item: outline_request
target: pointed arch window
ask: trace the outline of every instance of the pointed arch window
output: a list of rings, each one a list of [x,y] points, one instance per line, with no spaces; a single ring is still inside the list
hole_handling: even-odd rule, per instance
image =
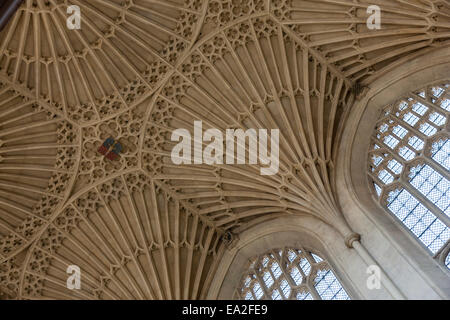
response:
[[[274,250],[262,255],[256,257],[249,262],[248,268],[242,278],[240,286],[235,294],[235,299],[253,300],[350,300],[349,296],[335,275],[327,261],[326,261],[318,255],[303,249],[285,248],[286,249]]]
[[[374,192],[380,204],[396,217],[430,252],[440,263],[450,269],[450,143],[449,124],[450,108],[450,80],[427,86],[420,90],[411,93],[384,109],[373,134],[369,154],[368,174],[374,188]]]

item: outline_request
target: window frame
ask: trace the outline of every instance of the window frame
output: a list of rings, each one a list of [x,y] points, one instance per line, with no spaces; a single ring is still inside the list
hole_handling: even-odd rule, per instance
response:
[[[415,167],[427,165],[450,182],[450,174],[443,165],[433,159],[432,149],[434,144],[440,141],[450,139],[450,111],[436,105],[445,98],[450,99],[450,79],[433,82],[406,94],[397,99],[393,103],[383,107],[380,112],[370,138],[366,173],[370,187],[370,193],[375,202],[407,232],[409,236],[429,253],[438,264],[446,270],[450,272],[450,266],[444,264],[450,253],[450,239],[434,254],[413,232],[413,231],[388,208],[390,204],[388,200],[390,193],[397,190],[405,190],[450,229],[450,218],[409,182],[410,170]],[[430,116],[438,112],[447,119],[445,124],[440,126],[436,125],[436,132],[429,136],[419,130],[416,126],[427,122],[432,123]],[[446,90],[436,101],[429,100],[429,94],[434,87],[447,85]],[[397,161],[403,166],[400,175],[388,170],[388,164],[393,160]],[[400,149],[406,146],[416,154],[412,159],[402,158],[399,153]],[[411,146],[410,140],[415,137],[423,141],[423,145],[420,150],[416,150]],[[409,131],[405,137],[395,136],[393,128],[402,127]],[[411,112],[419,119],[411,126],[403,117]],[[391,149],[383,140],[391,135],[399,141]],[[376,165],[372,162],[372,156],[385,152],[384,159]],[[413,106],[418,104],[422,105],[427,108],[423,114],[412,112]],[[387,179],[388,183],[383,183],[378,175],[385,170],[392,176]],[[402,111],[400,107],[404,101],[410,104]],[[420,92],[426,92],[425,98],[420,96]],[[381,134],[383,125],[387,126],[386,130]],[[375,149],[373,145],[377,145],[380,149]],[[373,171],[374,166],[379,169]],[[381,187],[380,195],[378,192]]]
[[[281,248],[270,249],[249,259],[241,273],[238,287],[234,290],[233,299],[244,300],[247,293],[251,292],[253,299],[249,300],[272,300],[273,294],[275,290],[281,291],[281,282],[286,281],[289,286],[289,298],[281,294],[282,300],[300,300],[295,297],[302,293],[311,296],[310,300],[325,300],[317,290],[315,280],[319,271],[330,271],[340,286],[339,290],[335,295],[341,290],[343,290],[348,299],[334,299],[337,300],[352,300],[351,296],[343,281],[339,277],[339,275],[325,257],[316,250],[307,249],[303,246],[285,246]],[[273,278],[273,272],[268,269],[272,268],[273,262],[269,260],[266,266],[261,265],[268,255],[272,255],[272,260],[275,260],[281,270],[281,275],[277,278]],[[250,286],[246,285],[247,279],[253,275],[254,276],[250,283],[255,282],[261,287],[262,293],[262,298],[255,297],[254,293]],[[301,282],[297,285],[288,269],[295,267],[300,271],[302,277]],[[299,260],[306,259],[310,269],[307,275],[303,269],[293,264]],[[267,283],[264,279],[264,273],[269,271],[273,283],[267,288]],[[289,261],[288,255],[291,250],[297,253],[293,261]],[[314,255],[318,257],[322,261],[317,261]]]

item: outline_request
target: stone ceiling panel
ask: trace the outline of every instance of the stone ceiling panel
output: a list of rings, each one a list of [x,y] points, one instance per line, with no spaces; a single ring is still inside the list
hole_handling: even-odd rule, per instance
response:
[[[183,299],[196,299],[203,295],[219,261],[220,247],[220,237],[215,228],[201,220],[199,216],[188,209],[178,200],[167,193],[141,171],[130,171],[116,176],[74,196],[31,248],[26,259],[22,277],[17,294],[19,298],[30,299]],[[83,282],[81,290],[71,291],[66,286],[66,271],[69,265],[75,265],[81,268]]]
[[[161,80],[167,75],[196,37],[198,25],[202,20],[202,7],[207,3],[198,0],[154,1],[144,0],[124,1],[112,0],[70,1],[71,5],[79,5],[82,15],[80,30],[70,30],[66,27],[67,13],[67,1],[57,0],[46,1],[26,0],[7,27],[0,35],[0,68],[12,82],[24,84],[38,97],[43,99],[65,113],[68,117],[83,124],[104,119],[130,107],[143,96],[156,89]]]
[[[0,35],[0,289],[9,297],[29,298],[148,299],[204,297],[225,241],[252,224],[264,222],[284,214],[309,214],[327,222],[349,239],[356,239],[343,217],[335,192],[335,166],[341,131],[360,89],[404,62],[450,43],[450,7],[447,1],[417,0],[209,0],[111,0],[69,1],[82,9],[82,27],[79,31],[66,28],[68,0],[26,1]],[[260,165],[175,165],[170,157],[175,143],[170,140],[174,130],[185,128],[192,135],[194,121],[202,121],[204,130],[251,129],[280,130],[280,161],[278,174],[261,176]],[[85,271],[86,283],[81,291],[74,293],[65,289],[67,265],[78,265]],[[116,161],[107,160],[97,150],[109,137],[123,144],[124,150]],[[381,30],[368,30],[366,8],[374,2],[382,9]]]
[[[31,243],[55,215],[58,208],[62,206],[69,195],[78,165],[81,137],[78,127],[31,99],[25,96],[6,83],[0,81],[0,262],[16,254]]]

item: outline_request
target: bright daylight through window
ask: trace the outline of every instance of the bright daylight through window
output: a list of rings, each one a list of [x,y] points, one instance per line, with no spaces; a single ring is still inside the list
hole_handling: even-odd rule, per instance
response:
[[[235,298],[249,300],[334,300],[350,300],[349,296],[331,269],[329,264],[316,254],[303,250],[289,248],[282,250],[274,250],[261,256],[255,258],[251,261],[248,269],[242,280],[241,287],[236,293]]]
[[[386,208],[400,220],[406,228],[410,230],[440,263],[450,268],[449,250],[450,228],[450,147],[449,135],[450,81],[428,86],[409,95],[388,106],[384,109],[373,136],[369,156],[369,176],[373,183],[377,195],[381,205]]]

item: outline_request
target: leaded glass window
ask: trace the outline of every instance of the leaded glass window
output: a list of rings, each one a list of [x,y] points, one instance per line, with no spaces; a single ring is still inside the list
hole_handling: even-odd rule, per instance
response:
[[[256,257],[250,261],[247,269],[235,294],[235,299],[255,300],[350,300],[349,296],[337,278],[327,262],[318,255],[303,249],[286,248],[281,250],[273,250],[263,255]]]
[[[428,86],[404,97],[384,109],[373,134],[369,156],[368,174],[376,196],[381,205],[396,217],[430,252],[441,264],[450,269],[450,260],[449,256],[450,244],[450,144],[449,136],[450,92],[450,80]]]

